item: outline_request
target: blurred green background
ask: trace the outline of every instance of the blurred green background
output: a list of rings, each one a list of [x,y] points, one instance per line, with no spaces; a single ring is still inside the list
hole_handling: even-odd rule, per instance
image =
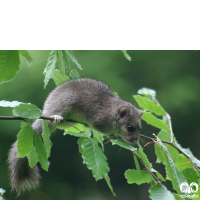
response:
[[[119,96],[137,106],[132,95],[137,93],[137,90],[143,87],[151,88],[157,90],[157,99],[165,109],[171,115],[173,128],[176,138],[183,147],[189,147],[197,158],[200,159],[200,153],[199,149],[200,137],[199,115],[200,111],[200,68],[200,51],[127,51],[132,58],[131,62],[126,59],[121,51],[73,51],[74,55],[82,66],[84,71],[77,70],[82,77],[88,77],[103,81],[110,86],[113,91],[117,92]],[[144,184],[139,186],[135,184],[131,185],[127,184],[124,173],[127,169],[135,168],[134,162],[129,152],[109,144],[105,144],[105,153],[108,159],[110,170],[109,175],[117,197],[113,197],[104,180],[96,182],[92,175],[91,171],[82,163],[82,159],[78,149],[76,137],[69,136],[63,136],[62,131],[58,130],[51,137],[53,144],[50,160],[51,164],[48,173],[40,169],[42,178],[41,183],[41,188],[37,191],[33,191],[26,193],[17,199],[24,200],[112,200],[132,200],[149,199],[149,184]],[[34,104],[41,108],[48,94],[56,86],[52,80],[44,91],[43,73],[50,51],[28,51],[33,59],[33,63],[29,69],[24,58],[20,57],[21,61],[20,70],[14,80],[0,85],[0,100],[27,102]],[[4,188],[7,191],[5,195],[6,200],[11,200],[15,199],[15,193],[10,191],[8,170],[7,163],[7,154],[10,147],[15,140],[20,128],[20,121],[4,121],[0,120],[0,188]],[[144,150],[155,169],[165,175],[164,167],[160,164],[155,163],[154,146],[148,145]],[[151,137],[153,132],[157,133],[159,131],[143,123],[143,128],[142,133]],[[9,108],[0,108],[0,116],[11,116],[13,111]],[[164,183],[171,190],[171,183],[168,181]],[[71,62],[72,68],[77,69],[75,65]],[[142,139],[141,144],[149,142]]]

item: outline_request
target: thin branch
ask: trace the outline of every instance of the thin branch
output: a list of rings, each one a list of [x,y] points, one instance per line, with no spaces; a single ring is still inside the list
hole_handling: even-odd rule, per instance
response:
[[[166,116],[169,122],[169,125],[171,137],[171,143],[173,143],[173,138],[174,136],[172,128],[172,123],[170,115],[165,111],[166,112]],[[160,103],[158,102],[156,98],[152,98],[156,103],[158,105],[161,107],[162,107]]]
[[[180,149],[173,144],[173,143],[161,140],[161,142],[168,144],[172,146],[184,155],[191,161],[192,161],[190,157],[186,154]],[[157,139],[155,138],[153,138],[140,134],[140,136],[148,139],[154,141],[152,142],[156,142]],[[197,170],[200,171],[199,167],[195,164],[197,163],[193,163],[193,161],[192,163]]]
[[[26,120],[26,118],[24,118],[16,116],[0,116],[0,120]],[[84,132],[82,131],[72,124],[70,122],[78,123],[76,121],[68,120],[64,120],[66,119],[60,121],[66,123],[69,125],[75,128],[82,133]],[[39,118],[37,119],[42,119],[47,120],[54,121],[54,118],[42,116]]]
[[[161,182],[153,173],[145,164],[141,159],[140,157],[135,154],[135,153],[131,151],[134,156],[136,156],[137,159],[143,164],[146,169],[153,177],[156,181],[157,183],[161,184]]]

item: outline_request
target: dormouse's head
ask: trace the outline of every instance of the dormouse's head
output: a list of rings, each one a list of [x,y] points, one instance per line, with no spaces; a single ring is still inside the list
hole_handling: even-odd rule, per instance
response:
[[[132,105],[131,104],[127,104],[129,105],[122,106],[118,109],[117,114],[117,126],[120,136],[130,143],[135,143],[137,142],[139,137],[139,133],[142,127],[141,126],[141,116],[144,112],[145,111],[140,111]]]

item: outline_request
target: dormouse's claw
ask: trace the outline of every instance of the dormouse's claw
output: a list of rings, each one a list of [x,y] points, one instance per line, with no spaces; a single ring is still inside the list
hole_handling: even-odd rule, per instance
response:
[[[58,123],[63,120],[63,117],[59,115],[54,115],[50,117],[54,119],[54,122]]]

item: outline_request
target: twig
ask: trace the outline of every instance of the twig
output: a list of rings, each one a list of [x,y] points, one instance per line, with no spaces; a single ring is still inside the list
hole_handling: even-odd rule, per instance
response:
[[[145,164],[140,158],[140,157],[135,154],[135,153],[131,151],[134,156],[136,156],[137,159],[143,164],[147,171],[151,174],[158,184],[161,184],[161,182],[153,173]]]
[[[169,122],[169,125],[171,137],[171,143],[173,143],[173,138],[174,136],[172,128],[172,124],[170,115],[165,111],[166,112],[166,116]],[[160,103],[158,102],[156,98],[152,98],[156,103],[158,105],[161,107],[162,107]]]
[[[161,142],[168,144],[172,146],[184,155],[191,161],[191,158],[180,149],[173,144],[173,143],[161,140]],[[152,138],[141,134],[139,134],[140,136],[148,139],[154,141],[152,142],[156,142],[156,138]],[[192,161],[192,163],[197,170],[200,171],[199,167],[194,163]]]
[[[16,116],[0,116],[0,120],[26,120],[26,118],[24,118]],[[78,123],[75,121],[69,120],[65,121],[67,120],[62,120],[60,121],[66,123],[80,131],[82,133],[84,132],[82,131],[76,127],[72,124],[69,122],[73,122]],[[42,119],[47,120],[54,121],[54,119],[50,117],[41,116],[41,117],[37,119]]]

